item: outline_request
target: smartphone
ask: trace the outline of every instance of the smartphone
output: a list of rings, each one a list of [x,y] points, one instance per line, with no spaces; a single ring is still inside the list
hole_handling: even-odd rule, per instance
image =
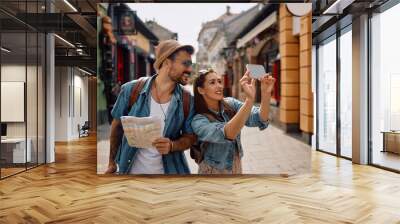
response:
[[[264,65],[254,64],[247,64],[246,67],[250,74],[249,74],[251,78],[258,79],[264,78],[263,77],[268,75],[265,70],[263,66]]]

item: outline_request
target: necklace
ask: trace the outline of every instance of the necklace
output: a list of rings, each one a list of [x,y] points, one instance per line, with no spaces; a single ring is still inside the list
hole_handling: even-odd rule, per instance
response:
[[[160,98],[158,94],[158,90],[157,88],[156,81],[154,81],[154,85],[156,94],[155,94],[157,98],[158,102],[156,103],[159,104],[161,110],[164,116],[164,124],[166,121],[166,114],[163,107],[162,107]]]

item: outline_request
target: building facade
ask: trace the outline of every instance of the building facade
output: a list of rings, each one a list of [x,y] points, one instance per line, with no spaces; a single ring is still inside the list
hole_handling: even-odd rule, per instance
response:
[[[146,21],[145,23],[148,29],[156,35],[160,42],[161,41],[171,39],[178,40],[178,34],[175,32],[173,32],[166,28],[162,26],[154,20],[148,20],[150,21]]]
[[[106,108],[99,113],[101,118],[99,122],[103,123],[107,121],[110,124],[112,120],[111,112],[120,90],[121,86],[125,83],[138,78],[155,74],[153,66],[155,59],[155,55],[154,51],[155,47],[158,43],[159,39],[145,24],[127,4],[120,3],[106,4],[99,4],[100,10],[99,22],[101,22],[104,28],[108,20],[103,18],[108,17],[110,21],[111,31],[106,32],[104,29],[99,33],[99,50],[98,59],[100,62],[98,69],[100,80],[98,88],[102,89],[102,95],[97,97],[101,100],[105,102]]]
[[[231,66],[233,71],[233,81],[232,92],[234,96],[240,99],[244,97],[239,85],[239,81],[246,68],[246,64],[260,64],[277,80],[272,97],[271,104],[271,122],[284,130],[288,133],[293,133],[305,142],[311,145],[311,137],[313,133],[313,98],[311,88],[311,25],[311,14],[301,17],[295,17],[288,11],[285,4],[266,4],[261,9],[236,37],[232,41],[225,54],[227,57],[227,67]],[[260,88],[258,84],[256,101],[260,103]]]
[[[214,66],[214,69],[219,62],[216,62],[222,60],[221,50],[225,45],[224,40],[221,40],[221,37],[224,38],[224,30],[222,33],[218,33],[221,29],[225,29],[227,23],[238,15],[230,12],[230,8],[231,7],[227,6],[227,11],[222,15],[215,20],[209,21],[203,24],[198,36],[198,51],[196,55],[196,62],[198,66],[198,69],[205,69]]]

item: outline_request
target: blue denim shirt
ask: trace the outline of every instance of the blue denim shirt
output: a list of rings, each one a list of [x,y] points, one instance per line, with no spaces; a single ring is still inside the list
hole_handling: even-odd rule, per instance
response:
[[[121,116],[127,116],[146,117],[150,115],[151,85],[156,76],[147,79],[147,80],[138,96],[138,97],[128,114],[128,105],[132,89],[137,82],[137,79],[124,84],[111,113],[114,119],[120,119]],[[193,97],[191,97],[190,104],[190,111],[186,121],[184,118],[182,95],[183,88],[181,85],[177,85],[173,93],[168,110],[165,125],[163,132],[163,136],[172,140],[178,139],[182,133],[193,134],[193,131],[190,125],[194,115],[193,102],[194,102]],[[164,170],[165,174],[191,174],[183,151],[177,151],[162,156]],[[128,145],[125,135],[123,138],[115,160],[119,167],[119,174],[128,174],[135,160],[135,155],[139,149]]]
[[[241,133],[238,134],[234,140],[230,140],[225,137],[224,127],[229,120],[228,115],[224,111],[223,105],[221,103],[221,114],[224,120],[223,122],[217,121],[210,122],[206,116],[202,114],[196,114],[193,119],[191,124],[194,132],[197,136],[199,141],[208,142],[207,148],[204,155],[204,162],[211,166],[221,170],[225,169],[230,170],[232,169],[234,155],[236,149],[238,149],[240,158],[243,156],[243,151],[241,141]],[[265,122],[261,120],[259,115],[260,109],[259,107],[253,107],[250,115],[245,125],[249,127],[259,127],[260,130],[264,130],[268,126],[269,122]],[[244,103],[234,98],[230,98],[225,98],[225,101],[231,106],[233,110],[237,112]]]

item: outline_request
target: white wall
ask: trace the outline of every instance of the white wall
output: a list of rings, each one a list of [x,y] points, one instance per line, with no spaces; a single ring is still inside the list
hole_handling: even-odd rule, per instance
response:
[[[55,72],[56,76],[55,77],[55,116],[55,141],[68,141],[68,127],[67,123],[69,114],[68,113],[68,106],[69,106],[68,102],[69,98],[68,93],[68,86],[69,82],[68,69],[67,67],[56,67]]]
[[[88,78],[81,72],[78,69],[69,67],[56,67],[56,79],[55,108],[56,130],[55,141],[68,141],[79,138],[78,133],[78,124],[83,125],[88,119]],[[80,105],[81,107],[81,114],[80,111]]]

